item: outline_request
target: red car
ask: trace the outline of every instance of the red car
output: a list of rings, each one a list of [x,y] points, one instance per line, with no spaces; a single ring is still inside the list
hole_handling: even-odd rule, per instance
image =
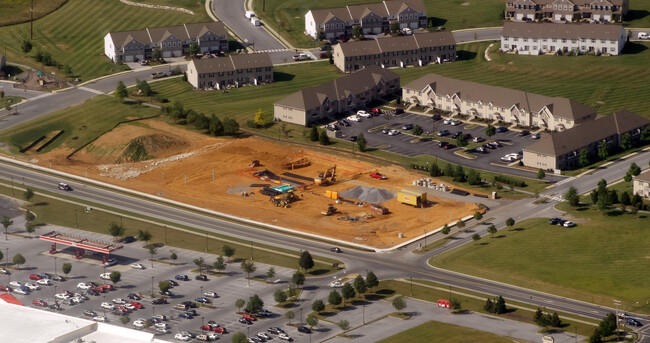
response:
[[[136,309],[140,309],[144,307],[140,302],[131,302],[130,304],[136,308]]]
[[[94,286],[96,287],[92,287],[92,290],[96,292],[104,293],[108,290],[106,290],[101,286]]]
[[[5,292],[9,292],[9,288],[7,286],[1,285],[0,286],[0,291]]]
[[[33,305],[42,307],[46,307],[49,305],[46,302],[40,299],[36,299],[32,301],[32,303]]]
[[[106,284],[101,286],[104,290],[109,291],[115,290],[115,287],[113,285],[109,284]]]
[[[382,110],[378,108],[372,108],[368,111],[375,114],[381,114],[382,112]]]
[[[256,321],[257,319],[252,316],[248,314],[245,314],[241,317],[247,319],[251,321]]]
[[[129,313],[132,311],[127,308],[123,306],[119,306],[118,305],[117,310],[120,310],[124,312]]]
[[[370,175],[370,177],[381,180],[383,180],[387,179],[383,174],[376,172],[371,172]]]
[[[35,274],[30,274],[29,278],[32,280],[39,280],[42,278],[39,275]]]
[[[209,325],[203,325],[199,328],[203,331],[212,331],[212,327]]]
[[[217,325],[213,325],[212,328],[213,331],[219,333],[225,334],[227,333],[227,329],[224,327],[219,326]]]

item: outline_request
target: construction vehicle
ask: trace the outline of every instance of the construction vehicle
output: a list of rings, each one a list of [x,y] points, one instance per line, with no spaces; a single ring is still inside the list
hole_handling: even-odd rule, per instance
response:
[[[371,172],[370,175],[371,178],[382,180],[386,180],[387,178],[386,176],[380,173],[376,172]]]
[[[336,213],[337,212],[337,208],[332,205],[334,204],[330,204],[329,203],[328,208],[326,211],[322,211],[321,213],[326,216],[330,216]]]
[[[260,166],[260,164],[259,160],[255,159],[256,160],[252,160],[251,164],[248,166],[251,168]]]
[[[298,198],[298,197],[292,192],[294,191],[289,191],[280,195],[270,196],[270,200],[275,206],[279,207],[288,208],[291,203],[299,199]]]
[[[314,179],[314,183],[318,185],[324,186],[336,181],[336,165],[332,166],[333,167],[328,168],[326,172],[322,173],[320,173],[318,177]]]

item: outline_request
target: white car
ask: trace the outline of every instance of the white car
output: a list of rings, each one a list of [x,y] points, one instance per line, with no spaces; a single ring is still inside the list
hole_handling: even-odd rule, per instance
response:
[[[78,303],[80,303],[84,302],[85,299],[83,297],[76,295],[71,298],[71,299]]]
[[[13,292],[18,294],[25,295],[29,294],[28,292],[18,287],[13,289]]]
[[[392,129],[394,130],[390,130],[388,133],[389,136],[394,136],[399,134],[400,132],[396,130]]]
[[[6,275],[10,273],[7,269],[3,268],[0,268],[0,274],[2,274]]]
[[[287,340],[288,341],[292,340],[288,334],[284,333],[281,333],[278,335],[279,339],[283,340]]]
[[[133,263],[132,265],[131,263],[131,268],[134,269],[141,269],[141,270],[146,268],[143,264],[139,263]]]
[[[49,279],[40,279],[36,281],[37,284],[49,286],[53,284],[52,283]]]
[[[125,304],[128,302],[125,299],[121,298],[116,298],[111,301],[115,304]]]
[[[216,298],[217,297],[217,293],[215,292],[211,292],[211,291],[209,292],[205,292],[202,294],[206,297]]]
[[[564,227],[568,228],[576,226],[576,224],[574,222],[570,221],[565,221],[563,224]]]
[[[359,116],[355,115],[352,115],[346,118],[349,121],[356,122],[360,122],[361,120]]]
[[[338,281],[334,281],[330,283],[330,287],[335,288],[342,288],[344,284],[342,283],[344,282]]]
[[[462,121],[453,119],[452,121],[451,119],[451,124],[452,126],[456,126],[462,124]]]
[[[136,308],[136,307],[128,303],[126,304],[123,305],[123,306],[128,309],[131,310],[135,310]]]
[[[138,320],[137,320],[133,322],[133,325],[138,328],[144,328],[146,325],[146,321]]]
[[[62,300],[66,300],[71,298],[71,296],[69,294],[65,293],[59,293],[55,295],[55,297]]]
[[[112,304],[107,302],[102,302],[101,307],[109,310],[112,310],[116,307]]]
[[[168,330],[170,329],[164,328],[157,327],[155,330],[164,334],[170,333],[172,331]]]
[[[110,273],[102,273],[101,275],[100,273],[100,278],[106,280],[110,280]]]
[[[371,116],[373,115],[364,110],[360,110],[358,111],[357,111],[356,115],[360,117],[367,118],[373,117]]]
[[[37,285],[32,283],[27,282],[29,283],[25,283],[25,286],[31,290],[38,290],[41,288]]]
[[[443,122],[443,124],[447,125],[451,123],[452,119],[446,118],[448,119],[444,119]]]
[[[207,334],[208,338],[211,340],[215,340],[219,339],[219,335],[218,334],[214,332],[211,332]]]
[[[107,318],[103,316],[96,316],[92,318],[93,321],[102,322],[107,322]]]
[[[169,329],[169,327],[167,323],[156,323],[155,326],[156,328],[160,328]]]
[[[77,285],[77,288],[84,290],[88,290],[88,289],[92,288],[92,285],[91,285],[87,283],[82,282]]]
[[[188,341],[192,338],[190,336],[184,335],[180,333],[179,333],[174,336],[174,339],[184,341]]]
[[[256,335],[259,337],[265,340],[270,340],[271,338],[271,336],[266,333],[262,332],[260,332]]]
[[[8,284],[13,287],[18,288],[24,285],[17,281],[12,281]]]
[[[112,266],[116,264],[117,262],[118,261],[114,258],[108,258],[104,264],[106,266]]]

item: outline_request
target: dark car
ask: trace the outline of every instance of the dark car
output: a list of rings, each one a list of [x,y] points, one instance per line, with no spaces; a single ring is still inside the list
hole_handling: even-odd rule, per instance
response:
[[[451,138],[454,139],[458,138],[459,137],[463,134],[460,130],[459,132],[456,132],[452,134]]]
[[[340,253],[342,253],[342,250],[341,249],[337,247],[334,247],[330,249],[331,252]]]
[[[323,59],[324,58],[328,58],[328,57],[327,53],[320,53],[319,56],[319,58]]]
[[[184,274],[179,274],[181,275],[176,275],[175,278],[177,280],[184,281],[188,281],[189,279],[189,277],[188,276]]]
[[[87,294],[94,296],[99,296],[100,294],[100,293],[91,289],[89,290],[87,290],[86,293]]]
[[[194,302],[190,301],[184,301],[180,303],[188,307],[189,308],[196,308],[197,306]]]
[[[168,281],[171,286],[177,286],[179,285],[178,282],[177,282],[173,280],[165,280]]]
[[[37,275],[42,279],[51,279],[51,276],[49,274],[45,273],[38,273]]]
[[[162,295],[170,297],[172,297],[175,295],[170,291],[160,291],[159,294]]]
[[[349,139],[349,141],[356,142],[358,138],[358,136],[350,136]]]
[[[58,275],[54,275],[52,278],[53,281],[62,282],[67,280],[63,277]]]
[[[253,324],[252,321],[251,321],[247,319],[242,317],[242,318],[239,319],[239,322],[243,324],[251,325]]]
[[[200,297],[195,299],[196,301],[197,302],[205,304],[210,304],[211,302],[211,300],[205,297]]]
[[[125,244],[131,243],[135,241],[136,241],[135,237],[131,236],[127,236],[125,237],[120,241],[123,243],[127,243]]]
[[[525,130],[521,131],[518,135],[518,136],[523,137],[528,135],[531,133],[527,130]]]
[[[412,124],[406,124],[402,126],[402,130],[409,130],[413,129],[414,125]]]
[[[449,131],[447,130],[440,130],[439,132],[438,130],[437,136],[441,136],[440,137],[444,136],[449,135]]]
[[[348,122],[345,120],[338,120],[337,123],[339,125],[346,127],[350,126],[349,122]]]
[[[180,318],[191,319],[194,317],[190,314],[185,312],[181,312],[183,313],[179,313],[178,316]]]
[[[399,108],[395,108],[397,109],[392,110],[392,113],[397,115],[400,114],[404,113],[404,110]]]
[[[553,217],[555,218],[550,218],[548,221],[549,224],[552,225],[557,225],[561,220],[561,218]]]
[[[157,298],[152,300],[152,304],[156,304],[158,305],[162,304],[166,304],[169,302],[164,298]]]
[[[141,297],[138,295],[134,293],[129,293],[127,296],[128,299],[135,300],[141,300]]]
[[[197,314],[196,310],[192,309],[189,309],[184,312],[187,313],[193,316],[198,316],[198,312]],[[196,306],[197,305],[193,306],[196,307]]]
[[[302,326],[298,326],[297,330],[302,333],[307,333],[307,334],[311,333],[311,330],[306,327],[301,325]]]
[[[195,278],[196,280],[207,281],[208,281],[208,280],[207,276],[203,274],[198,274],[200,275],[196,275]]]
[[[472,138],[472,135],[469,133],[467,133],[464,135],[467,140],[468,138],[468,140]]]
[[[438,146],[442,148],[446,147],[449,143],[444,141],[440,141],[438,144]]]
[[[628,318],[626,322],[627,322],[628,325],[635,326],[643,326],[640,322],[635,319],[631,318]]]
[[[329,49],[331,49],[331,45],[330,44],[326,44],[320,47],[320,51],[327,51],[329,47]]]
[[[432,116],[431,119],[431,120],[436,121],[440,120],[443,118],[440,115],[436,114]]]
[[[126,314],[127,314],[127,312],[123,310],[119,309],[116,309],[111,312],[111,313],[115,315],[122,316]]]
[[[496,132],[499,133],[503,133],[508,131],[509,130],[505,127],[501,126],[497,128],[496,127]]]
[[[455,148],[456,146],[452,144],[448,144],[444,146],[443,149],[448,150]]]

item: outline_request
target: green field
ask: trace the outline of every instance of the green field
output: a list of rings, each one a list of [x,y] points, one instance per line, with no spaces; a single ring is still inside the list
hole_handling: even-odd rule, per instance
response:
[[[645,0],[629,0],[629,11],[625,21],[626,25],[631,27],[650,28],[650,4]]]
[[[40,18],[50,13],[58,8],[68,0],[0,0],[0,8],[2,8],[2,12],[0,16],[0,26],[4,26],[29,21],[31,17],[30,13],[30,9],[32,2],[34,11],[33,16],[34,20]]]
[[[0,141],[11,144],[12,151],[16,151],[28,145],[40,137],[53,131],[62,130],[66,131],[60,137],[42,152],[46,152],[58,147],[63,146],[74,149],[78,148],[112,128],[119,122],[129,118],[136,118],[153,116],[159,114],[159,109],[132,104],[123,104],[113,97],[107,96],[98,96],[87,101],[82,105],[70,107],[38,118],[38,126],[32,120],[3,131],[0,135]]]
[[[473,342],[492,343],[502,343],[513,342],[513,339],[482,331],[460,326],[433,321],[430,321],[382,340],[378,343],[397,343],[401,342],[420,343],[434,342],[457,343]]]
[[[614,299],[621,300],[628,310],[649,313],[650,307],[647,303],[647,286],[650,282],[650,275],[646,272],[650,266],[647,250],[650,238],[646,231],[650,226],[650,220],[647,215],[621,214],[615,211],[606,216],[591,208],[569,209],[567,204],[559,204],[561,210],[567,210],[579,226],[572,228],[564,228],[549,225],[546,218],[528,220],[516,223],[513,230],[501,229],[494,237],[486,236],[478,243],[472,243],[432,260],[435,266],[524,287],[611,307]]]
[[[72,66],[74,76],[86,80],[126,69],[126,66],[117,66],[104,56],[104,36],[111,31],[135,30],[151,27],[172,25],[209,20],[204,12],[200,12],[194,16],[178,12],[130,6],[123,4],[117,0],[94,1],[90,0],[70,0],[62,7],[49,15],[34,22],[34,38],[32,42],[35,48],[28,54],[33,57],[38,49],[49,52],[59,64]],[[7,61],[42,68],[41,63],[37,63],[32,57],[25,56],[20,49],[22,40],[28,40],[30,27],[29,23],[0,27],[0,46],[7,48]],[[53,67],[45,67],[45,70],[63,74]]]
[[[265,24],[270,26],[297,47],[311,47],[314,43],[311,37],[304,34],[304,15],[311,9],[318,9],[342,7],[349,5],[355,5],[382,2],[374,0],[335,0],[323,2],[316,0],[257,0],[253,0],[253,9],[263,20]],[[424,0],[428,15],[433,27],[443,26],[450,30],[470,28],[498,26],[502,25],[502,16],[505,9],[505,2],[501,0],[476,0],[472,1],[456,0]],[[262,11],[262,1],[266,3],[266,11]]]

